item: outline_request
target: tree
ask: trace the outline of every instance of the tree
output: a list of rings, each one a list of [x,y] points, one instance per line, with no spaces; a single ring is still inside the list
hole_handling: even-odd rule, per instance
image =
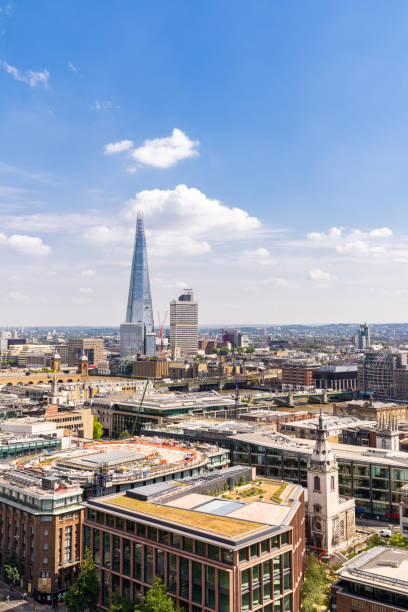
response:
[[[229,351],[230,350],[226,347],[222,347],[219,351],[219,354],[224,356],[227,355],[228,355]]]
[[[126,429],[121,432],[119,436],[120,439],[126,439],[131,437],[131,436],[130,432]]]
[[[176,612],[173,600],[166,592],[162,582],[160,578],[156,576],[152,586],[144,597],[144,601],[139,609],[143,612]]]
[[[301,608],[303,612],[318,612],[320,606],[326,603],[330,584],[324,565],[318,562],[316,556],[312,553],[308,558],[305,564],[305,576],[301,594]]]
[[[96,440],[100,440],[102,436],[103,430],[102,424],[99,421],[97,417],[94,417],[93,424],[93,439]]]
[[[13,556],[6,560],[3,565],[3,573],[5,581],[10,587],[11,591],[14,586],[20,582],[20,572],[18,567],[17,560],[15,556]]]
[[[246,352],[249,353],[253,353],[255,352],[255,348],[253,346],[249,346],[248,348],[247,346]]]
[[[111,605],[108,612],[135,612],[136,608],[135,604],[121,596],[118,592],[113,592],[111,599]]]
[[[392,536],[389,539],[388,545],[399,547],[405,548],[408,548],[408,540],[401,535],[400,533],[396,532],[394,532]]]
[[[99,598],[99,593],[100,587],[95,566],[89,550],[87,547],[78,576],[74,583],[63,596],[63,600],[66,605],[69,612],[83,612],[86,610],[92,611],[96,610]]]

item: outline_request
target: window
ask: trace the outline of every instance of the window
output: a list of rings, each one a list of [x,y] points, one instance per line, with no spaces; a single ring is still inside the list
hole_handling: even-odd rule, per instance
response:
[[[43,563],[44,565],[48,564],[48,557],[44,557],[43,559]]]
[[[321,512],[321,506],[319,504],[315,504],[313,507],[314,513],[320,514]]]
[[[40,572],[40,577],[43,578],[49,578],[50,576],[49,572]]]
[[[331,491],[334,491],[335,487],[335,477],[333,476],[331,476]]]
[[[314,478],[314,490],[320,492],[320,477],[316,476]]]
[[[48,536],[48,530],[44,530],[43,534],[44,536]]]
[[[44,551],[47,551],[48,549],[48,543],[45,543],[43,546]]]

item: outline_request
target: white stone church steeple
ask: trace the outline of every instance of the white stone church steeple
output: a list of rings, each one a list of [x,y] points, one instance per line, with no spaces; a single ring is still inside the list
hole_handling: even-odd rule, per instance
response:
[[[322,410],[320,412],[316,434],[316,442],[310,459],[308,463],[307,478],[308,500],[308,517],[309,537],[312,546],[327,551],[330,555],[341,541],[347,538],[347,524],[353,523],[353,534],[355,529],[354,508],[354,500],[340,500],[339,491],[338,465],[334,454],[327,440],[327,431],[323,423]],[[352,507],[352,512],[348,517],[348,506]]]

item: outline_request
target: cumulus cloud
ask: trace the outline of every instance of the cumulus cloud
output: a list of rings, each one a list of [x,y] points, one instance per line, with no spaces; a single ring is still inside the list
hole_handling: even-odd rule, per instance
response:
[[[370,255],[383,255],[386,253],[386,249],[381,246],[373,246],[368,243],[361,240],[357,240],[348,242],[344,244],[336,246],[336,251],[340,254],[346,254],[359,256]]]
[[[48,245],[44,244],[41,238],[24,235],[15,234],[10,236],[5,235],[4,233],[0,233],[0,245],[4,244],[21,252],[32,255],[46,256],[50,253],[51,249]]]
[[[144,141],[143,145],[133,150],[131,155],[139,163],[160,168],[167,168],[184,159],[199,156],[197,149],[200,143],[192,140],[180,129],[174,127],[171,136]]]
[[[342,234],[342,228],[334,227],[332,227],[327,233],[319,232],[311,232],[307,234],[307,238],[312,241],[321,241],[326,240],[332,238],[339,238]]]
[[[75,73],[77,73],[79,71],[78,67],[76,67],[70,60],[68,62],[68,66],[69,70]]]
[[[88,287],[81,287],[80,289],[79,287],[79,292],[83,294],[91,294],[93,293],[93,289]]]
[[[86,277],[91,277],[95,276],[96,272],[94,270],[90,269],[86,269],[81,272],[81,276]]]
[[[2,60],[1,65],[5,71],[9,74],[16,80],[27,84],[31,87],[34,87],[40,84],[46,86],[48,85],[50,74],[46,68],[42,71],[37,72],[30,70],[23,71],[11,65]]]
[[[309,273],[309,278],[314,281],[321,282],[328,282],[333,279],[333,276],[329,273],[317,268],[312,270]]]
[[[7,294],[7,296],[8,298],[16,301],[26,301],[30,298],[28,296],[19,292],[11,292]]]
[[[393,232],[392,231],[392,230],[386,227],[382,227],[384,228],[379,228],[371,230],[369,233],[370,237],[386,238],[391,236]]]
[[[133,146],[133,141],[131,140],[123,140],[113,143],[108,143],[104,148],[104,153],[107,154],[115,154],[127,151]]]
[[[199,190],[195,188],[190,188],[185,185],[178,185],[174,190],[163,190],[157,189],[140,191],[134,199],[128,199],[126,217],[134,219],[138,210],[142,211],[146,218],[153,221],[154,227],[169,231],[182,231],[195,236],[210,236],[212,231],[216,233],[216,237],[224,239],[233,237],[234,232],[243,233],[260,228],[260,222],[256,217],[252,217],[244,210],[236,207],[232,208],[222,204],[219,200],[211,199]]]
[[[137,211],[143,211],[146,221],[149,251],[153,255],[166,255],[173,253],[196,255],[211,252],[213,242],[248,238],[262,225],[256,217],[249,216],[247,212],[239,208],[231,208],[216,200],[211,199],[197,189],[181,185],[172,190],[161,190],[157,189],[141,191],[128,201],[122,213],[113,224],[96,225],[88,229],[84,235],[87,240],[95,244],[131,246],[134,238],[134,227]]]
[[[252,250],[243,250],[242,254],[244,258],[254,261],[258,264],[265,265],[270,265],[275,263],[273,259],[271,258],[271,254],[268,249],[264,247],[260,247]]]

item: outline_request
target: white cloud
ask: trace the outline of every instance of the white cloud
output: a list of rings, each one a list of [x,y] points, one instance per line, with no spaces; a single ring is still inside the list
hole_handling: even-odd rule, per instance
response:
[[[311,280],[321,282],[327,282],[333,279],[333,276],[329,273],[317,268],[315,269],[314,269],[309,272],[309,276]]]
[[[7,241],[10,246],[15,249],[27,254],[34,255],[45,256],[50,253],[51,249],[48,245],[44,244],[41,238],[15,234],[10,236]]]
[[[18,292],[12,292],[7,294],[7,297],[13,300],[18,301],[26,301],[30,298],[26,295]]]
[[[153,227],[169,232],[176,231],[189,234],[191,236],[204,236],[210,238],[211,233],[214,239],[221,239],[234,238],[234,234],[245,233],[260,228],[260,222],[256,217],[252,217],[245,211],[239,208],[231,208],[214,199],[210,199],[203,193],[195,188],[190,188],[185,185],[178,185],[174,190],[163,190],[157,189],[140,191],[134,199],[128,199],[126,217],[134,219],[138,210],[142,211],[148,220],[153,222]]]
[[[93,293],[93,289],[88,287],[81,287],[80,289],[79,287],[79,292],[83,294],[91,294]]]
[[[335,227],[331,227],[327,233],[328,234],[321,232],[311,232],[307,234],[307,238],[312,241],[321,241],[329,239],[338,238],[342,235],[342,228]]]
[[[94,270],[90,269],[86,269],[81,272],[81,276],[86,277],[91,277],[95,276],[96,272]]]
[[[258,264],[263,265],[271,265],[275,263],[271,256],[271,253],[264,247],[260,247],[252,250],[244,250],[242,253],[244,259],[248,259],[254,261]]]
[[[42,71],[37,72],[30,70],[23,71],[11,65],[2,60],[1,65],[6,72],[12,76],[15,80],[26,83],[31,87],[34,87],[40,84],[47,86],[49,81],[50,73],[46,68]]]
[[[115,106],[111,100],[107,100],[99,101],[101,100],[96,100],[94,104],[91,108],[93,110],[99,111],[112,110],[116,110],[120,109],[120,106],[116,105]]]
[[[392,230],[386,227],[382,227],[384,228],[379,228],[371,230],[369,233],[370,237],[385,238],[389,237],[393,234]]]
[[[95,244],[110,244],[119,243],[123,242],[124,238],[124,234],[119,227],[97,226],[91,228],[85,232],[84,237],[91,242]]]
[[[198,156],[197,146],[201,143],[192,140],[180,129],[174,128],[171,136],[149,140],[145,140],[143,145],[133,150],[131,156],[138,162],[142,164],[162,168],[167,168],[175,164],[180,160],[193,157]]]
[[[79,71],[78,67],[76,67],[69,59],[68,63],[68,67],[72,72],[77,73]]]
[[[386,249],[381,246],[373,246],[368,243],[361,240],[354,240],[356,241],[347,242],[344,244],[336,246],[336,251],[340,254],[347,254],[357,256],[363,256],[372,255],[377,256],[386,254]]]
[[[131,140],[123,140],[113,143],[108,143],[104,148],[104,153],[107,154],[115,154],[127,151],[133,146],[133,141]]]

